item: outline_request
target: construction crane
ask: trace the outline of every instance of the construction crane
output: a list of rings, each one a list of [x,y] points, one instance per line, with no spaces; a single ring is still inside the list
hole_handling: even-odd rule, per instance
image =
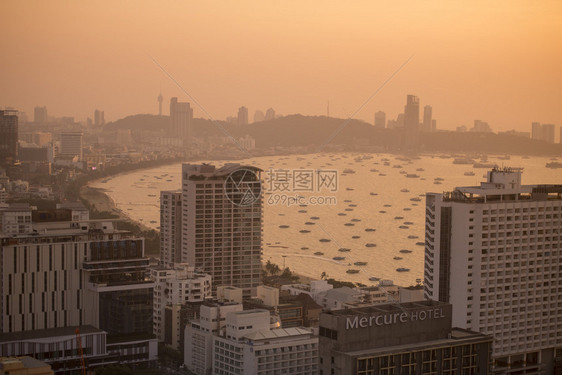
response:
[[[75,331],[78,349],[78,352],[80,356],[81,370],[82,375],[87,375],[86,370],[85,362],[84,358],[82,345],[81,340],[79,327],[78,329],[77,327]]]

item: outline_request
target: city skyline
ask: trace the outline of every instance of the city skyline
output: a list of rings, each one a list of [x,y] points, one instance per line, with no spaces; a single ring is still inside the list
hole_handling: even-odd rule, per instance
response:
[[[530,122],[561,124],[562,112],[557,104],[562,76],[558,69],[562,55],[551,46],[559,44],[562,34],[558,31],[561,4],[553,2],[534,4],[519,0],[506,6],[480,3],[443,5],[436,2],[424,4],[358,4],[354,6],[332,3],[287,4],[283,7],[245,2],[232,6],[215,7],[192,4],[170,9],[141,2],[131,16],[127,4],[112,4],[111,16],[98,4],[66,4],[55,2],[39,6],[8,3],[2,17],[2,41],[16,58],[3,60],[1,74],[5,89],[0,95],[2,106],[23,110],[30,118],[35,106],[46,106],[54,116],[69,115],[82,120],[91,115],[93,108],[103,108],[109,122],[136,113],[158,113],[156,97],[160,87],[165,100],[176,95],[180,101],[194,102],[151,60],[155,60],[216,119],[224,119],[242,105],[248,107],[250,112],[272,106],[281,114],[324,115],[328,99],[332,117],[348,118],[413,54],[411,59],[355,117],[371,123],[375,111],[384,110],[390,119],[402,111],[404,95],[413,94],[421,98],[420,106],[431,105],[439,121],[439,128],[452,130],[461,125],[470,126],[475,118],[486,119],[494,129],[526,131]],[[200,107],[193,105],[195,117],[208,117]],[[187,14],[196,15],[187,27],[183,21]],[[64,31],[79,22],[72,35]]]

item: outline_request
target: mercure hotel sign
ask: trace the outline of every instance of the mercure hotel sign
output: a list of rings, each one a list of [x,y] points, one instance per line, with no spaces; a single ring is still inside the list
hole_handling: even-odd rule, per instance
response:
[[[412,311],[396,312],[367,316],[362,316],[346,317],[346,330],[359,328],[363,328],[375,326],[380,326],[397,324],[410,322],[432,320],[446,318],[442,308],[433,308],[435,309]]]

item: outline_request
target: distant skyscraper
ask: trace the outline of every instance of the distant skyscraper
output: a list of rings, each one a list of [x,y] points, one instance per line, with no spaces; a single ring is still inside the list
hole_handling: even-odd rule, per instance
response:
[[[104,112],[96,109],[94,113],[94,125],[97,126],[103,126],[105,125]]]
[[[255,191],[259,185],[261,170],[254,167],[235,164],[227,164],[218,170],[214,166],[205,164],[201,165],[182,164],[182,249],[181,260],[212,276],[212,283],[214,291],[218,286],[231,286],[242,288],[245,296],[249,296],[261,282],[261,257],[263,230],[263,196]]]
[[[265,120],[271,120],[275,119],[275,110],[272,108],[270,108],[266,111]]]
[[[555,143],[555,125],[553,124],[543,124],[542,127],[543,140],[549,143]]]
[[[248,123],[248,108],[243,106],[239,108],[238,113],[238,117],[237,115],[239,125],[247,125]]]
[[[161,116],[162,116],[162,109],[163,97],[161,93],[160,93],[158,97],[159,109],[158,115]]]
[[[254,121],[252,122],[260,122],[265,120],[265,116],[262,110],[257,110],[254,115]]]
[[[407,131],[414,131],[412,132],[418,131],[419,127],[419,98],[413,95],[408,95],[404,113],[404,126]]]
[[[562,203],[560,196],[562,185],[521,185],[521,170],[508,168],[489,171],[487,181],[477,186],[457,187],[451,193],[426,193],[425,236],[425,261],[424,284],[426,298],[451,303],[453,307],[453,326],[476,331],[494,336],[493,357],[497,373],[506,374],[524,373],[529,374],[556,373],[552,370],[562,343],[562,315],[560,286],[562,285],[560,236]]]
[[[175,137],[182,140],[186,145],[192,135],[193,110],[190,106],[190,103],[184,102],[178,102],[176,97],[172,97],[170,103],[170,121],[171,127],[170,132],[170,136]]]
[[[18,114],[16,110],[0,110],[0,164],[14,162],[17,158],[18,132]]]
[[[84,160],[83,159],[83,132],[63,132],[60,136],[61,146],[61,150],[60,154],[68,156],[78,156],[80,161]]]
[[[381,111],[375,112],[374,123],[375,128],[380,128],[384,129],[386,126],[386,116],[385,112]]]
[[[37,124],[44,124],[48,122],[47,112],[47,108],[45,107],[40,107],[38,106],[34,108],[34,122]]]
[[[436,131],[436,121],[434,118],[432,121],[432,131]]]
[[[540,123],[538,122],[533,122],[532,125],[532,139],[538,140],[542,140],[542,127]]]
[[[426,132],[431,132],[432,130],[432,108],[430,105],[426,105],[425,107],[424,105],[424,112],[422,130]]]

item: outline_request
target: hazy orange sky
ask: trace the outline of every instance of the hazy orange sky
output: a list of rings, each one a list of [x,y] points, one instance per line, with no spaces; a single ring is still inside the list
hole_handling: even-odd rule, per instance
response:
[[[0,40],[2,48],[0,63],[0,107],[10,106],[25,111],[32,121],[34,105],[46,105],[51,116],[74,116],[78,121],[92,116],[95,108],[104,110],[106,121],[138,113],[158,113],[157,98],[160,88],[164,97],[164,114],[168,114],[170,96],[177,96],[183,101],[190,101],[181,91],[151,60],[152,55],[215,119],[225,119],[243,105],[248,107],[251,120],[256,109],[274,108],[280,114],[324,115],[329,100],[331,116],[348,117],[410,56],[415,56],[355,117],[372,122],[375,110],[384,110],[391,119],[403,110],[407,93],[419,96],[421,105],[432,104],[438,128],[454,129],[458,125],[472,125],[474,119],[487,120],[495,131],[513,129],[529,132],[531,121],[562,124],[562,1],[261,1],[200,2],[180,1],[4,1],[0,3]],[[200,108],[195,107],[195,117],[206,117]]]

